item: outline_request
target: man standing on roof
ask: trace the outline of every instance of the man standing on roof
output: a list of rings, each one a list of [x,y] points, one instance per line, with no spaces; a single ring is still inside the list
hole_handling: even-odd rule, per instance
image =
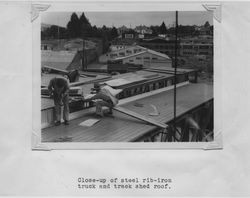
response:
[[[54,100],[55,108],[56,120],[55,125],[57,126],[61,124],[61,106],[64,106],[63,113],[64,124],[67,125],[69,124],[69,85],[68,81],[64,78],[60,77],[56,77],[52,79],[51,78],[48,88],[49,92],[51,96]]]

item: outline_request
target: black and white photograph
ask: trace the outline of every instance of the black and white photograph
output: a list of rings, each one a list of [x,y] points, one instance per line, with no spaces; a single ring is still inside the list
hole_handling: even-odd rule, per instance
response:
[[[152,143],[159,142],[181,142],[214,142],[214,96],[213,92],[214,70],[214,39],[213,12],[205,11],[154,11],[92,12],[86,11],[78,12],[44,12],[41,17],[41,135],[41,143],[90,142],[128,142]]]
[[[90,1],[86,0],[64,1],[47,0],[33,1],[0,1],[0,110],[0,160],[0,196],[81,197],[153,197],[250,197],[250,143],[249,126],[250,104],[250,61],[249,57],[250,47],[249,37],[250,33],[250,2],[222,1],[202,1],[102,0]]]

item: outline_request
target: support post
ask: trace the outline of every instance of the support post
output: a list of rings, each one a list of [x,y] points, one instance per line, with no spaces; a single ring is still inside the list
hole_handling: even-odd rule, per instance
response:
[[[177,58],[178,42],[178,11],[176,11],[176,20],[175,35],[175,62],[174,67],[175,65],[174,70],[174,124],[173,122],[174,132],[176,128],[176,87],[177,79],[176,75],[177,71]]]

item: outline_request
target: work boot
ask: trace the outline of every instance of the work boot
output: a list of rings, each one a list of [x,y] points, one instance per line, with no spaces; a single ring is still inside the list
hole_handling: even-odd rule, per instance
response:
[[[59,126],[61,123],[61,121],[56,121],[55,124],[55,126]]]
[[[64,123],[64,125],[69,125],[69,121],[65,120]]]

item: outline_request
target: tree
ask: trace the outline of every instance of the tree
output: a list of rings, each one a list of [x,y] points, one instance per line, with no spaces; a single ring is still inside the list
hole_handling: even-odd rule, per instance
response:
[[[117,37],[118,37],[118,32],[116,28],[114,26],[111,30],[111,38],[113,39]]]
[[[107,27],[104,25],[103,24],[102,29],[103,31],[107,31]]]
[[[85,12],[83,12],[80,17],[79,19],[80,23],[80,24],[91,25],[89,21],[86,17],[84,13]]]
[[[71,18],[67,25],[67,28],[69,35],[70,38],[75,38],[80,37],[81,33],[80,26],[80,22],[78,17],[76,13],[73,13],[71,16]]]
[[[164,21],[163,21],[159,29],[160,34],[166,34],[167,33],[167,29],[165,24]]]
[[[193,26],[185,25],[187,26],[179,25],[178,28],[178,34],[181,36],[190,36],[194,35],[195,31],[195,27]]]
[[[159,33],[159,26],[150,26],[150,28],[152,31],[152,36],[157,36]]]
[[[101,37],[102,35],[101,30],[95,26],[93,26],[92,29],[92,36],[95,37]]]
[[[210,26],[209,22],[207,20],[204,25],[204,27],[209,28]]]
[[[92,34],[92,27],[89,21],[86,17],[84,13],[85,12],[83,12],[79,19],[79,21],[80,27],[79,27],[81,32],[81,36],[88,37],[90,37]]]

